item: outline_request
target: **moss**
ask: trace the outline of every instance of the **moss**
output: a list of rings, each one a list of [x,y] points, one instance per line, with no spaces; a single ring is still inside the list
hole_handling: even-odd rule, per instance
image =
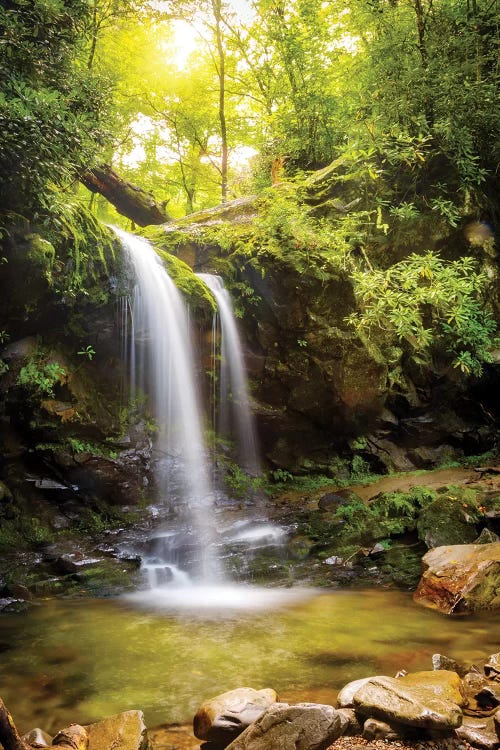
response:
[[[0,550],[4,551],[30,548],[45,544],[53,540],[54,536],[54,532],[48,527],[44,521],[36,517],[23,516],[8,520],[2,519],[0,526]]]
[[[199,312],[213,314],[216,309],[216,304],[212,294],[208,288],[196,275],[188,265],[173,255],[157,248],[156,250],[163,262],[169,275],[176,285],[184,294],[187,298],[189,304]]]
[[[449,486],[433,502],[423,509],[418,520],[417,526],[419,537],[430,548],[444,545],[467,544],[473,542],[478,534],[476,524],[481,518],[478,502],[478,494],[474,489]]]
[[[88,567],[77,573],[77,577],[79,584],[78,594],[105,595],[113,595],[120,591],[130,588],[135,587],[136,582],[131,574],[130,566],[127,566],[123,561],[113,560],[102,560],[99,564]]]

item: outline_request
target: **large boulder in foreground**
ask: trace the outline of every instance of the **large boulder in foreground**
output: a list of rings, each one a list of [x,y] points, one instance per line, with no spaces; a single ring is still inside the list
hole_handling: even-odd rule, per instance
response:
[[[346,724],[345,718],[335,709],[330,705],[301,703],[293,705],[275,703],[255,722],[228,746],[227,750],[325,750],[336,739],[342,734]]]
[[[481,610],[500,608],[500,541],[496,543],[446,546],[438,547],[429,551],[423,558],[424,572],[414,596],[415,601],[446,614],[470,612]]]
[[[200,706],[193,720],[193,728],[196,738],[216,743],[222,747],[226,746],[264,713],[271,706],[277,702],[277,693],[272,689],[256,690],[252,688],[241,687],[224,693],[206,701]]]
[[[458,705],[448,700],[444,700],[436,695],[432,690],[419,685],[405,684],[403,680],[387,677],[374,677],[365,683],[358,689],[353,698],[355,710],[368,717],[373,717],[389,722],[395,722],[409,726],[442,731],[451,731],[462,724],[462,713]]]

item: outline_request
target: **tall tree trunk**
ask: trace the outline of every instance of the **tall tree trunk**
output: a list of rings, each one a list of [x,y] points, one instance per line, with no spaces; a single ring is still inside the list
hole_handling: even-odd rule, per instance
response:
[[[218,56],[219,101],[219,115],[221,139],[221,199],[222,203],[227,202],[228,184],[228,152],[227,129],[225,102],[225,54],[223,41],[222,24],[221,0],[212,0],[212,7],[215,20],[215,28]]]

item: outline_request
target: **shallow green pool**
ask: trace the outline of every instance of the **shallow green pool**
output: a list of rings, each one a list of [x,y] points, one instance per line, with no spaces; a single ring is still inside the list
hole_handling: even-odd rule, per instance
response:
[[[392,591],[374,590],[318,594],[298,603],[272,611],[228,613],[223,619],[208,615],[154,613],[136,609],[120,600],[49,601],[33,608],[26,614],[0,616],[0,693],[23,731],[37,725],[51,732],[72,721],[84,723],[130,708],[143,708],[149,726],[166,722],[189,721],[201,699],[238,686],[274,687],[284,700],[333,701],[337,691],[347,681],[371,674],[393,674],[400,668],[412,670],[430,668],[430,658],[435,651],[466,660],[477,660],[500,649],[500,614],[473,618],[449,619],[415,605],[409,595]]]

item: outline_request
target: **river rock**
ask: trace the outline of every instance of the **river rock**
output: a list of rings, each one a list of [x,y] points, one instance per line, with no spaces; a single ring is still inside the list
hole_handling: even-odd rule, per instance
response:
[[[391,725],[378,719],[369,718],[364,722],[362,734],[364,739],[371,740],[397,739],[399,735],[397,731],[395,731]]]
[[[435,609],[446,614],[500,608],[500,543],[476,545],[459,545],[440,547],[429,551],[423,558],[424,572],[414,596],[416,602]]]
[[[448,496],[440,496],[421,510],[417,524],[418,535],[428,548],[434,548],[446,545],[455,545],[472,543],[477,537],[476,527],[471,523],[462,503]]]
[[[449,670],[456,672],[460,677],[464,677],[470,671],[470,667],[446,656],[441,654],[434,654],[432,657],[433,670]]]
[[[365,677],[351,682],[344,686],[339,693],[337,697],[337,706],[340,708],[354,708],[354,696],[360,688],[372,679],[371,677]]]
[[[52,745],[52,737],[45,732],[39,728],[34,728],[22,736],[22,741],[33,747],[44,747]]]
[[[461,725],[462,720],[462,713],[458,705],[449,701],[445,701],[438,697],[430,690],[420,686],[407,685],[402,681],[406,678],[374,677],[369,680],[357,690],[354,696],[355,709],[367,716],[381,719],[387,722],[398,722],[406,725],[442,731],[451,730]]]
[[[467,703],[463,692],[461,680],[459,676],[456,672],[444,669],[436,671],[423,671],[414,673],[410,673],[398,679],[401,684],[412,687],[422,688],[430,692],[435,696],[443,701],[453,703],[461,707]]]
[[[494,717],[481,718],[465,716],[463,720],[463,725],[455,730],[456,736],[468,742],[475,747],[484,748],[484,750],[497,750],[500,746],[500,739],[495,724]]]
[[[334,512],[341,506],[351,503],[359,503],[363,500],[354,491],[344,489],[323,495],[318,502],[318,509],[323,511]]]
[[[484,672],[487,677],[491,680],[500,681],[500,653],[497,653],[490,656],[488,660],[484,666]]]
[[[273,704],[277,702],[277,693],[272,689],[257,690],[245,687],[232,690],[217,696],[203,703],[198,710],[193,720],[193,728],[195,736],[199,739],[210,741],[224,747],[254,722]]]
[[[149,741],[142,711],[130,710],[105,719],[99,722],[86,726],[89,739],[88,750],[150,750],[151,746]]]
[[[359,736],[362,732],[362,721],[361,724],[355,711],[351,708],[337,708],[337,713],[340,717],[341,722],[342,736]]]
[[[332,706],[320,704],[299,703],[292,706],[284,703],[275,703],[258,719],[228,746],[227,750],[325,750],[336,739],[341,736],[343,721],[337,711]]]

